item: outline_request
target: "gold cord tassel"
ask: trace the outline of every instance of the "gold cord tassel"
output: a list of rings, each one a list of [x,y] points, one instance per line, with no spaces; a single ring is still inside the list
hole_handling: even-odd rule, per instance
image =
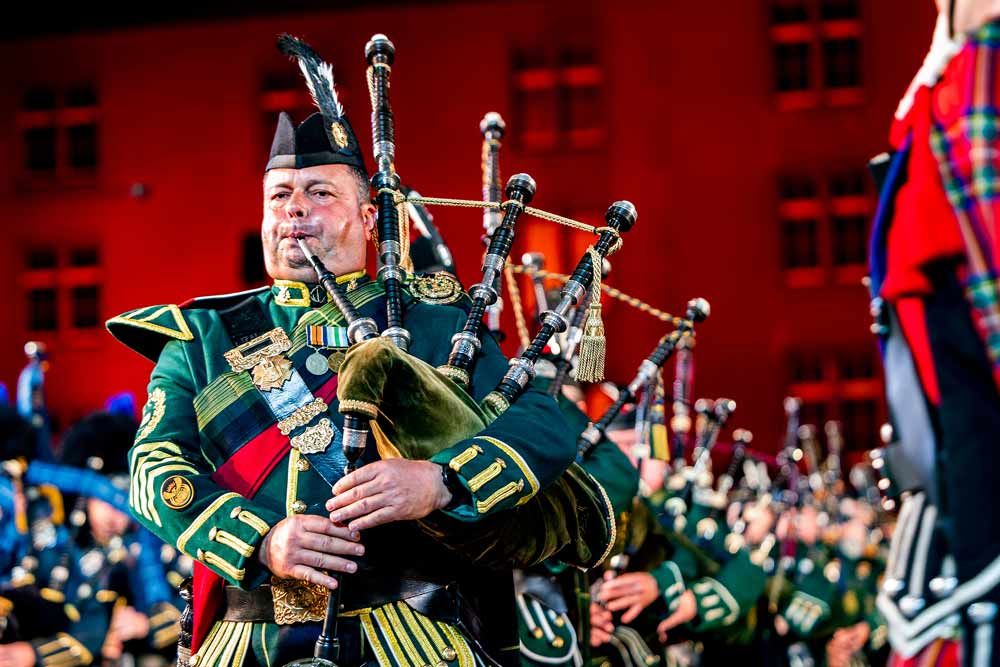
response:
[[[398,231],[401,249],[401,257],[400,266],[406,273],[413,273],[413,263],[409,252],[410,246],[410,234],[409,211],[408,205],[404,195],[397,193],[396,195],[398,226]]]
[[[592,247],[588,249],[593,264],[590,300],[582,336],[576,371],[576,380],[583,382],[598,382],[604,379],[606,348],[605,332],[602,318],[601,293],[601,278],[602,258]]]

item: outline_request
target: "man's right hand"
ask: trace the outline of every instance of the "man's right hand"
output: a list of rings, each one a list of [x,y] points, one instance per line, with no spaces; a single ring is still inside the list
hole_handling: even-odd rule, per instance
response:
[[[280,578],[294,578],[333,589],[338,585],[335,579],[327,571],[354,573],[357,568],[356,563],[342,556],[362,556],[365,548],[359,543],[360,533],[335,524],[326,517],[311,515],[294,515],[283,519],[273,527],[264,538],[258,550],[258,559],[274,575]]]

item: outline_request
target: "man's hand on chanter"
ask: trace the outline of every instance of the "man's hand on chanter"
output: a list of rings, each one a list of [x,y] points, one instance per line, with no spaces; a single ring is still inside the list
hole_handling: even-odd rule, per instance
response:
[[[339,524],[346,523],[351,530],[358,531],[396,521],[421,519],[436,510],[446,507],[453,497],[444,483],[441,466],[433,462],[402,459],[386,459],[368,464],[340,479],[333,487],[334,497],[326,502],[326,509],[331,512],[330,519]]]
[[[262,564],[274,575],[283,578],[294,578],[321,585],[329,589],[336,589],[337,581],[326,572],[331,571],[353,573],[357,568],[356,564],[344,556],[358,557],[364,554],[364,546],[359,543],[360,533],[346,527],[334,525],[327,517],[303,514],[290,516],[277,523],[264,538],[259,549],[258,557]]]

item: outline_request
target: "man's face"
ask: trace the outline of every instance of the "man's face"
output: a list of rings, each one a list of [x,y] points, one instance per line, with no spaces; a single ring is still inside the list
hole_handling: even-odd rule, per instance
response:
[[[128,528],[130,521],[129,517],[112,506],[96,498],[87,498],[87,512],[89,525],[92,533],[97,542],[105,544],[113,537],[123,535]]]
[[[344,165],[323,165],[299,169],[273,169],[266,174],[263,187],[264,200],[262,228],[261,232],[266,270],[272,278],[316,283],[316,275],[298,245],[295,238],[303,237],[310,248],[336,276],[364,269],[366,258],[366,241],[372,237],[375,209],[367,199],[361,200],[358,184],[351,169]]]

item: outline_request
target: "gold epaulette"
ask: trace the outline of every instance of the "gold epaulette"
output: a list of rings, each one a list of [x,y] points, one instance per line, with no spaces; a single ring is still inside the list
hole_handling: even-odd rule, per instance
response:
[[[194,336],[179,307],[174,304],[167,304],[140,308],[126,312],[107,321],[105,326],[113,336],[127,346],[155,362],[166,343],[173,339],[185,341],[193,340]]]

